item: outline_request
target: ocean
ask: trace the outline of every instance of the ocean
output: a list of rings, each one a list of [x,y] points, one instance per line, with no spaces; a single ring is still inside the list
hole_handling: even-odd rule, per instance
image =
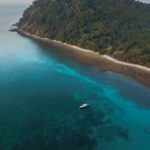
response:
[[[0,150],[150,150],[150,89],[138,83],[129,77],[109,71],[98,71],[97,68],[84,64],[60,52],[57,48],[20,35],[18,33],[9,31],[10,26],[18,20],[27,6],[15,5],[0,5]],[[79,106],[86,102],[91,106],[87,109],[81,110]]]

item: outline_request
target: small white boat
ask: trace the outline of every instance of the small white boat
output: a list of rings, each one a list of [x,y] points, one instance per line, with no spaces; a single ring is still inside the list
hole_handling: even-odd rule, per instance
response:
[[[80,106],[80,109],[83,109],[89,107],[89,104],[85,104],[87,103],[83,104]]]
[[[14,32],[16,32],[18,28],[19,27],[11,26],[9,29],[9,31]]]

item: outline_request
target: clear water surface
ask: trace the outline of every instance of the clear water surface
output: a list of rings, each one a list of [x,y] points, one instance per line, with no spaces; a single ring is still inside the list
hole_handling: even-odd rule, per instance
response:
[[[61,53],[56,48],[47,46],[34,40],[21,36],[14,32],[9,32],[9,28],[12,23],[16,22],[21,15],[26,6],[10,6],[1,5],[0,8],[0,150],[150,150],[150,89],[145,87],[128,77],[111,72],[102,72],[98,71],[94,68],[78,62]],[[84,111],[79,110],[79,106],[83,103],[90,103],[90,108]]]

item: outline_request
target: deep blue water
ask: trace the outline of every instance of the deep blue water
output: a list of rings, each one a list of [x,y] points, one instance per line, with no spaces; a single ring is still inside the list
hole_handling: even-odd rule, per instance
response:
[[[25,6],[7,6],[1,5],[0,8],[0,150],[150,150],[150,89],[145,87],[128,77],[111,72],[101,72],[94,68],[78,62],[59,52],[58,48],[50,47],[31,39],[23,37],[14,32],[9,32],[9,26],[19,18],[24,10]],[[78,107],[83,103],[90,103],[90,109],[82,111]]]

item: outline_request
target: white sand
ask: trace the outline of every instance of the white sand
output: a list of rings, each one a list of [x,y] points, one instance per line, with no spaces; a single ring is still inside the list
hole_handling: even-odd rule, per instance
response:
[[[128,66],[140,69],[150,72],[150,68],[140,65],[129,63],[128,63],[121,61],[115,59],[107,55],[102,55],[102,57],[115,63],[120,64],[126,66]]]
[[[56,43],[63,45],[69,48],[72,48],[77,50],[82,51],[89,53],[93,53],[99,55],[105,59],[106,59],[117,64],[118,64],[122,65],[136,68],[146,71],[150,72],[150,68],[140,65],[129,63],[128,63],[121,61],[115,59],[107,55],[101,55],[98,53],[88,49],[81,48],[77,46],[72,45],[65,43],[60,42],[62,41],[52,40],[47,38],[43,38],[35,35],[33,35],[27,32],[25,32],[21,30],[20,31],[27,35],[36,39],[44,40],[44,41]]]

